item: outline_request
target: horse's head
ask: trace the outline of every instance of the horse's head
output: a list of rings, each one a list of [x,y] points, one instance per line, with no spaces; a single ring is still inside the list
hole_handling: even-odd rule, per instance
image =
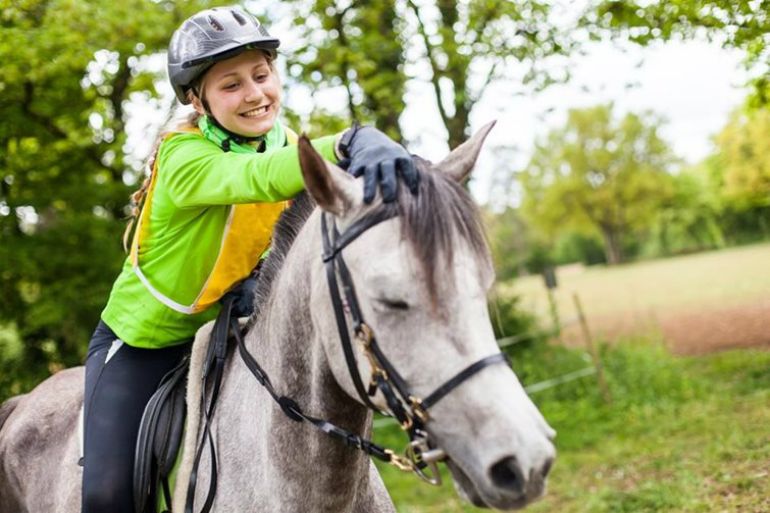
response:
[[[355,287],[358,309],[342,294],[341,308],[347,312],[348,324],[355,324],[355,309],[375,335],[377,349],[392,367],[387,374],[413,397],[427,399],[444,383],[453,383],[451,390],[425,408],[426,417],[421,423],[428,441],[422,450],[442,450],[459,492],[475,505],[506,509],[520,508],[542,495],[555,452],[551,441],[554,434],[507,365],[485,365],[485,359],[499,352],[489,319],[486,297],[493,280],[493,270],[477,209],[461,184],[469,176],[488,131],[493,127],[491,123],[436,166],[418,159],[421,176],[419,193],[413,197],[402,185],[397,205],[363,204],[361,183],[320,157],[305,138],[300,140],[300,159],[308,191],[328,217],[327,233],[333,233],[332,222],[343,238],[350,227],[386,208],[399,214],[364,226],[364,230],[340,251]],[[316,333],[323,341],[329,364],[339,385],[354,399],[367,402],[346,363],[327,281],[327,270],[319,260],[313,266],[312,315]],[[357,369],[364,387],[368,387],[373,368],[382,367],[356,336],[351,334]],[[370,400],[381,411],[391,410],[381,389]],[[402,397],[409,416],[415,416],[408,397]],[[463,377],[462,371],[481,361],[479,368]],[[339,271],[336,279],[344,288],[345,279]]]

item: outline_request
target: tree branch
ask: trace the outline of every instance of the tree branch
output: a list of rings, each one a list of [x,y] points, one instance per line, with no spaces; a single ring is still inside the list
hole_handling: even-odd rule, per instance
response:
[[[414,13],[417,19],[419,32],[423,39],[426,49],[427,56],[433,73],[431,80],[436,98],[438,109],[445,127],[449,128],[450,119],[443,105],[439,81],[442,75],[435,58],[432,45],[431,45],[423,22],[419,13],[419,9],[413,0],[407,0],[408,4]]]
[[[495,72],[500,62],[496,61],[491,68],[485,79],[483,84],[475,95],[470,99],[471,105],[475,105],[482,97],[485,91],[488,87],[495,77]]]
[[[350,63],[347,52],[345,54],[341,64],[342,71],[341,78],[347,94],[348,102],[348,106],[352,120],[359,121],[356,107],[353,101],[353,96],[351,88],[351,84],[348,75],[350,68]],[[344,23],[343,18],[350,8],[352,6],[348,6],[337,14],[335,18],[336,25],[336,29],[338,33],[339,41],[341,48],[350,48],[344,30]]]

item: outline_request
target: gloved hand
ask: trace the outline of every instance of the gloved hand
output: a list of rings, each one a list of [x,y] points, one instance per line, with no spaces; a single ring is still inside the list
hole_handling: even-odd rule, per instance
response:
[[[355,177],[364,176],[364,202],[368,204],[372,202],[375,196],[378,182],[384,202],[391,202],[397,199],[397,176],[405,182],[412,194],[417,194],[419,182],[419,175],[415,167],[410,154],[400,145],[392,140],[380,131],[373,127],[361,127],[355,125],[351,128],[352,134],[345,134],[340,144],[340,149],[347,158],[339,164]]]
[[[250,317],[254,312],[254,306],[255,292],[257,281],[255,276],[249,276],[238,284],[221,298],[220,301],[223,302],[230,297],[234,298],[232,310],[232,316],[237,317]]]

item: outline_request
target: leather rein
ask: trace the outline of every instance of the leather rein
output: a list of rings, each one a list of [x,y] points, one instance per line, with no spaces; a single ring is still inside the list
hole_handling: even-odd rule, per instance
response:
[[[412,394],[408,385],[382,351],[371,328],[364,321],[350,273],[342,255],[342,250],[371,227],[397,216],[399,212],[394,204],[387,204],[356,221],[343,232],[339,233],[333,216],[322,211],[321,223],[323,246],[323,260],[339,334],[349,373],[362,402],[371,409],[395,418],[410,439],[403,456],[325,420],[305,414],[295,400],[277,392],[266,373],[246,347],[237,319],[231,316],[232,297],[224,303],[214,326],[205,370],[203,374],[205,399],[207,377],[212,376],[211,396],[207,405],[201,405],[205,421],[202,438],[197,450],[187,492],[185,513],[192,513],[199,464],[207,439],[210,448],[211,476],[208,495],[200,513],[208,513],[212,507],[217,483],[217,461],[210,425],[217,399],[228,349],[229,334],[235,338],[240,356],[249,370],[291,420],[298,422],[306,421],[330,436],[340,440],[348,446],[392,465],[403,471],[413,472],[430,484],[441,485],[437,463],[447,458],[445,452],[432,444],[424,426],[430,421],[428,410],[461,384],[486,367],[499,363],[510,365],[506,355],[501,352],[482,358],[456,374],[423,399]],[[365,387],[359,370],[346,318],[346,306],[349,311],[354,339],[360,343],[371,369],[369,384]],[[383,394],[389,411],[382,412],[370,399],[379,391]]]

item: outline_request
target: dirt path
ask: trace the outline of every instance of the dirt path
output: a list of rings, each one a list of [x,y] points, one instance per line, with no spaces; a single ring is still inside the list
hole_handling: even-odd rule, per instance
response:
[[[643,315],[639,314],[596,316],[588,320],[594,338],[609,340],[640,333],[659,333],[673,354],[687,355],[704,354],[716,351],[738,348],[755,347],[770,349],[770,300],[739,306],[732,305],[722,308],[713,307],[678,311],[674,313],[650,310]],[[563,336],[565,344],[572,346],[582,344],[583,340],[578,326],[573,324],[566,328]]]

